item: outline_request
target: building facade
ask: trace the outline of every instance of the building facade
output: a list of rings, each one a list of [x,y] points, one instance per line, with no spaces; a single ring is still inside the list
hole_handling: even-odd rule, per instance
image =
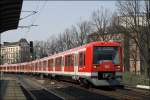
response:
[[[30,46],[26,39],[21,39],[17,42],[3,42],[5,43],[1,45],[1,63],[4,64],[10,64],[23,62],[30,61]]]

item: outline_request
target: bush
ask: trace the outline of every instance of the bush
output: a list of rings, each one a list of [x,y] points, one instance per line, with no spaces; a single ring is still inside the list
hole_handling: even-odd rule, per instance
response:
[[[123,75],[123,81],[125,84],[134,85],[132,86],[139,85],[146,85],[150,86],[150,79],[147,77],[143,75],[138,75],[134,73],[130,72],[124,72]]]

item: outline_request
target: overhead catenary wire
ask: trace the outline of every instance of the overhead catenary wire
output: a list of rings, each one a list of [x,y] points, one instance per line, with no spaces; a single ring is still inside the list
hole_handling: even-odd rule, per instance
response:
[[[40,6],[39,8],[40,2],[39,0],[39,6],[38,4],[35,10],[35,11],[39,12],[37,13],[35,19],[33,16],[31,23],[31,27],[29,27],[27,32],[25,33],[28,34],[30,32],[31,28],[34,24],[40,15],[46,5],[47,1],[48,0],[45,0],[45,1],[40,9]],[[41,0],[41,2],[42,2],[42,1]]]
[[[33,14],[30,20],[31,23],[29,25],[25,26],[21,26],[20,28],[26,28],[27,30],[23,36],[23,38],[26,38],[29,32],[31,31],[31,27],[35,26],[39,26],[38,25],[34,25],[34,24],[41,13],[44,8],[46,4],[46,0],[42,5],[41,2],[42,1],[37,2],[35,9],[32,9],[37,12],[34,16]],[[22,11],[25,12],[32,12],[30,11]],[[43,6],[40,6],[41,5]]]
[[[20,20],[26,19],[27,18],[39,12],[35,11],[22,11],[25,12],[32,12],[26,16],[19,19]]]
[[[35,11],[37,11],[38,13],[40,2],[40,0],[35,9]],[[34,15],[31,20],[31,25],[35,22],[34,19],[35,21]],[[29,27],[26,33],[27,35],[29,33],[30,29],[30,27]],[[36,15],[38,14],[37,12]]]
[[[27,31],[25,31],[22,37],[23,38],[27,38],[27,36],[30,30],[29,31],[30,27],[32,27],[34,26],[29,23],[28,25],[22,25],[17,27],[24,29],[27,29]],[[32,13],[34,11],[38,12],[39,8],[39,4],[41,4],[37,2],[36,6],[33,10],[32,8],[32,12],[30,8],[30,11],[26,10],[25,11],[23,10],[22,12]],[[31,18],[30,19],[31,21],[29,22],[33,22],[34,16],[38,13],[34,14],[31,16],[30,15]],[[26,19],[25,16],[24,19]],[[23,21],[25,20],[20,20]],[[34,4],[34,3],[33,2],[33,4]],[[28,18],[28,20],[29,20],[29,19]]]

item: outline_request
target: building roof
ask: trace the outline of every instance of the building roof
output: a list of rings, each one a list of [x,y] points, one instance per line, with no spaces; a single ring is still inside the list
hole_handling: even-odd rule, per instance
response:
[[[19,45],[19,42],[4,42],[3,46],[10,46],[15,45]]]
[[[0,0],[0,34],[5,31],[13,29],[17,29],[20,17],[21,11],[23,0]]]
[[[16,42],[5,42],[2,44],[2,48],[4,46],[13,46],[16,45],[14,46],[19,45],[22,43],[27,43],[29,45],[28,41],[26,39],[22,38],[18,41]]]

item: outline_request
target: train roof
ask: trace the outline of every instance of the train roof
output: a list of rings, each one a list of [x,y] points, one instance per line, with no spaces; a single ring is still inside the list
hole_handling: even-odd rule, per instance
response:
[[[64,54],[64,55],[71,54],[77,51],[78,50],[79,51],[80,50],[84,50],[86,48],[92,46],[90,47],[95,46],[121,46],[121,43],[119,42],[114,42],[110,41],[112,42],[108,41],[110,42],[98,41],[97,42],[93,42],[86,44],[85,45],[70,49],[56,54],[49,56],[39,59],[34,60],[29,62],[20,63],[16,64],[12,64],[2,65],[3,66],[9,66],[7,65],[12,66],[14,66],[20,64],[20,65],[24,65],[29,63],[33,63],[42,61],[53,58],[59,57]]]
[[[79,52],[79,50],[83,50],[85,48],[92,46],[121,46],[121,43],[119,42],[114,42],[110,41],[112,42],[108,41],[110,42],[98,41],[96,42],[92,42],[78,47],[67,50],[53,55],[39,59],[38,61],[42,61],[47,59],[56,58],[54,57],[59,57],[64,54],[64,55],[71,54],[78,50]],[[36,63],[36,60],[35,61]]]

